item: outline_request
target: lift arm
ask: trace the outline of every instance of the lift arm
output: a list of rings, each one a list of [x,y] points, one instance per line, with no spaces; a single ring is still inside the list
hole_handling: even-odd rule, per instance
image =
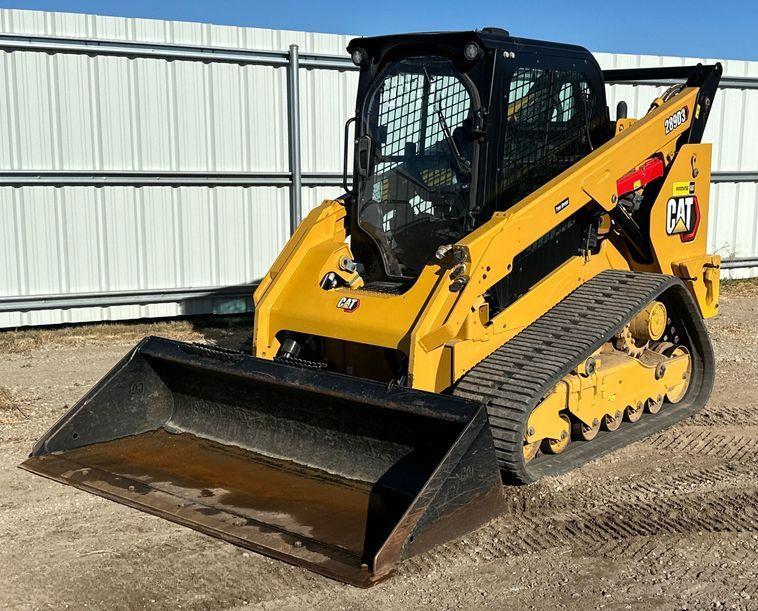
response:
[[[618,205],[617,180],[655,155],[660,155],[668,166],[673,161],[680,147],[692,139],[692,129],[701,133],[709,110],[714,78],[716,85],[721,71],[719,64],[709,67],[699,67],[682,90],[634,124],[554,179],[506,211],[494,213],[492,219],[464,238],[457,244],[467,252],[469,283],[459,292],[451,292],[447,282],[438,285],[412,332],[411,363],[455,338],[477,300],[484,292],[510,273],[515,256],[572,215],[594,201],[609,212]],[[710,90],[704,93],[704,85]]]

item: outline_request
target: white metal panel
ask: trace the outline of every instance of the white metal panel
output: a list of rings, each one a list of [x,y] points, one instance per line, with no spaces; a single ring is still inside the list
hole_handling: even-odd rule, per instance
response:
[[[112,57],[13,51],[0,53],[0,83],[6,82],[0,104],[4,120],[0,122],[0,159],[5,169],[230,171],[287,170],[286,86],[285,69],[276,67],[139,58]],[[308,100],[303,100],[303,108],[309,108]],[[331,123],[332,116],[322,117]]]
[[[0,54],[0,167],[13,170],[211,171],[288,171],[286,68],[279,67],[155,59],[13,51]],[[3,259],[0,263],[0,295],[40,295],[237,285],[260,279],[288,237],[288,188],[193,187],[107,187],[29,187],[0,189],[0,221]],[[212,46],[258,50],[286,50],[295,42],[303,52],[342,54],[351,37],[186,23],[11,10],[1,10],[0,30],[7,33]],[[356,74],[348,72],[301,70],[305,170],[338,171],[341,167],[342,125],[352,111]],[[167,315],[211,310],[211,299],[189,302],[0,314],[0,327]],[[339,195],[340,189],[303,188],[304,210],[310,210],[323,198]]]
[[[287,188],[281,187],[192,187],[105,187],[44,187],[0,188],[0,234],[3,258],[0,262],[0,281],[8,295],[69,294],[129,290],[243,285],[261,277],[285,243],[288,233]],[[175,303],[150,306],[121,306],[117,308],[84,308],[0,314],[0,327],[62,323],[164,315],[173,316],[196,311],[199,305]],[[323,192],[320,197],[336,194]]]
[[[51,170],[287,172],[288,168],[287,90],[286,68],[244,64],[17,51],[0,53],[0,170]],[[0,295],[43,295],[240,285],[262,277],[288,235],[289,188],[282,187],[38,187],[0,188]],[[295,42],[303,53],[343,54],[350,36],[30,11],[0,10],[0,32],[19,34],[285,51]],[[303,172],[342,172],[343,124],[353,111],[357,72],[303,68],[299,73]],[[758,90],[719,91],[704,139],[714,142],[714,170],[758,171]],[[758,256],[758,189],[754,183],[714,183],[708,243],[721,256]],[[245,307],[240,300],[200,298],[174,302],[0,314],[0,327],[177,315]],[[642,116],[662,87],[620,85],[608,88],[612,117],[619,98],[628,101],[630,116]],[[596,54],[603,68],[683,65],[699,61],[691,58],[601,54]],[[304,215],[325,198],[341,194],[340,187],[304,187],[302,193]],[[725,76],[758,76],[758,62],[726,61]],[[758,274],[758,267],[739,274]]]
[[[344,132],[344,125],[347,119],[355,113],[355,93],[358,81],[358,73],[353,71],[311,70],[300,71],[301,141],[302,171],[341,171],[343,166]]]
[[[723,258],[744,257],[758,257],[758,183],[719,183],[711,186],[711,211],[709,229],[709,249]],[[722,270],[722,276],[732,278],[744,278],[758,276],[758,265],[757,267],[729,270]]]
[[[18,52],[0,52],[0,85],[4,82],[2,140],[14,146],[0,145],[0,161],[6,169],[196,170],[205,171],[287,170],[286,68],[174,60]],[[287,50],[290,44],[300,44],[301,51],[343,55],[350,36],[259,29],[4,9],[0,11],[0,31],[8,33],[215,46],[256,50]],[[355,72],[302,70],[301,105],[303,112],[303,170],[335,170],[341,166],[342,125],[354,108]]]
[[[758,90],[734,89],[722,89],[717,93],[703,140],[714,144],[713,170],[728,171],[758,171]],[[681,66],[721,61],[724,68],[723,77],[758,77],[758,62],[701,58],[594,53],[602,69]],[[615,119],[616,105],[621,99],[627,102],[630,117],[641,117],[646,113],[652,100],[667,88],[642,85],[615,85],[608,87],[608,101],[611,117]]]

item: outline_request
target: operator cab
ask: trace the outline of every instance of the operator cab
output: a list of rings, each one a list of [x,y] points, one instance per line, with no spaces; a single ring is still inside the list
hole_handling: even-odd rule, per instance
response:
[[[354,39],[347,48],[360,70],[356,112],[356,138],[350,223],[351,247],[356,260],[363,266],[368,289],[374,284],[409,286],[442,245],[453,244],[489,219],[495,211],[506,209],[578,161],[611,136],[601,70],[592,55],[582,47],[514,38],[502,29],[490,28],[478,31],[399,35]]]

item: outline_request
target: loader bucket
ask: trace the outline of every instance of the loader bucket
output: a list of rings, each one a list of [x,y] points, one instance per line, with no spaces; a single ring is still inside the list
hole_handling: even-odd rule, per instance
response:
[[[336,374],[304,369],[217,349],[156,338],[145,338],[39,441],[21,468],[165,518],[231,542],[354,585],[368,586],[390,575],[401,560],[463,534],[487,522],[504,509],[503,492],[484,406],[457,398],[410,390]]]

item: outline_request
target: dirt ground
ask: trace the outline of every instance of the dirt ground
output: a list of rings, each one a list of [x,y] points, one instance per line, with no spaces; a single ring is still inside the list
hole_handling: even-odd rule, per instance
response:
[[[477,532],[403,564],[397,577],[368,591],[352,588],[89,494],[16,469],[38,437],[144,334],[155,334],[236,347],[250,331],[240,322],[220,328],[189,322],[75,327],[67,329],[0,333],[0,607],[19,609],[54,608],[170,608],[361,609],[432,607],[440,609],[468,607],[642,609],[758,609],[758,336],[758,283],[739,283],[725,287],[720,317],[709,323],[718,356],[717,384],[711,400],[702,413],[654,437],[607,456],[576,471],[531,486],[507,489],[509,512]]]

